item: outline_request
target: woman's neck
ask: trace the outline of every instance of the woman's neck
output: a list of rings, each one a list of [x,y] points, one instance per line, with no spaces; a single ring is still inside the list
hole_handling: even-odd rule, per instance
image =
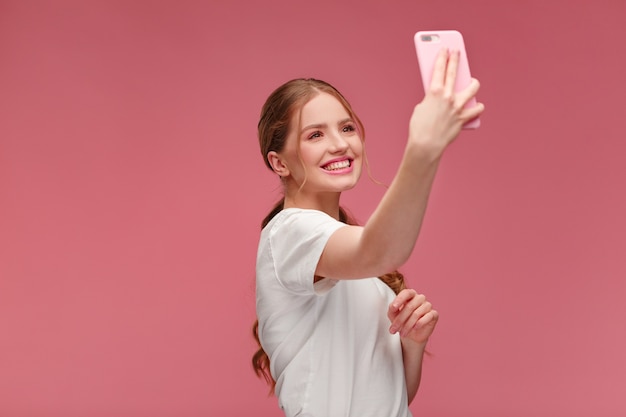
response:
[[[340,193],[330,193],[322,195],[318,194],[313,198],[301,194],[292,196],[285,196],[284,204],[284,208],[296,208],[317,210],[325,213],[336,219],[339,219],[339,201]]]

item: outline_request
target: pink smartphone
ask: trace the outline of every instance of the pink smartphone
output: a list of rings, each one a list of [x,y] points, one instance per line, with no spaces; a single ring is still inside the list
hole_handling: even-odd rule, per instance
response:
[[[471,80],[471,75],[466,51],[462,34],[455,30],[437,30],[433,31],[420,31],[415,34],[414,39],[420,72],[425,92],[428,91],[431,81],[435,60],[440,50],[445,47],[451,50],[456,50],[460,51],[460,57],[455,87],[455,91],[459,91],[468,86]],[[462,128],[469,129],[474,129],[480,126],[480,119],[476,118],[466,123]],[[473,97],[465,107],[471,107],[476,105],[476,101]]]

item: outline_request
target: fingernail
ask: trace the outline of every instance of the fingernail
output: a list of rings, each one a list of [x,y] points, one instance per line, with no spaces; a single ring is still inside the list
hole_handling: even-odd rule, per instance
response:
[[[395,334],[397,331],[397,329],[395,327],[391,326],[389,330],[391,334]]]

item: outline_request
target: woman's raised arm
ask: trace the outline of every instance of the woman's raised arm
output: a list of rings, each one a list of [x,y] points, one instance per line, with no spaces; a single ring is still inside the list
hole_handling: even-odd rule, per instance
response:
[[[437,58],[430,87],[423,101],[415,107],[409,125],[409,135],[405,151],[397,173],[373,214],[363,227],[351,226],[340,228],[331,236],[318,263],[316,275],[336,279],[348,279],[378,276],[397,269],[408,260],[418,238],[435,175],[441,158],[446,148],[457,137],[465,123],[479,116],[485,108],[481,102],[471,108],[465,108],[466,103],[478,93],[479,83],[475,79],[462,91],[455,93],[454,89],[459,57],[459,53],[442,50]]]

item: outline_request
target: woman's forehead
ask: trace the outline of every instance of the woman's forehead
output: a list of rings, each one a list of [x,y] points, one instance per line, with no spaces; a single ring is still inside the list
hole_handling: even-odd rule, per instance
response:
[[[304,104],[300,111],[300,121],[303,127],[310,124],[326,124],[343,120],[350,117],[350,115],[341,102],[337,98],[330,94],[326,93],[320,93]]]

